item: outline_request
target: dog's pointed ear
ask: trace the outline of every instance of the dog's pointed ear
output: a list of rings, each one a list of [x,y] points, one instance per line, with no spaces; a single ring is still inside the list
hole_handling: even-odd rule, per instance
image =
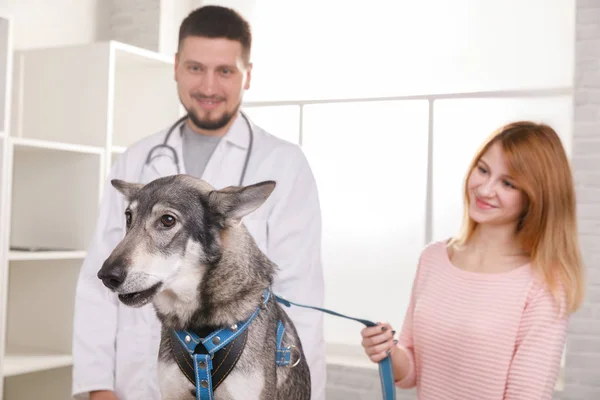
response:
[[[228,226],[234,226],[239,224],[243,217],[254,211],[264,203],[273,191],[276,185],[275,181],[266,181],[247,186],[232,186],[210,192],[209,197],[209,205],[211,209],[224,217]]]
[[[125,196],[129,201],[143,186],[143,184],[127,182],[123,180],[117,179],[112,179],[111,182],[112,186]]]

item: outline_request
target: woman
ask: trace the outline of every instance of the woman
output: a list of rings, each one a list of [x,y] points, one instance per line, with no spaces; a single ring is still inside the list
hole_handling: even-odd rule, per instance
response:
[[[428,245],[421,254],[408,308],[399,340],[394,340],[392,328],[389,324],[363,329],[361,343],[372,362],[378,362],[389,354],[393,362],[396,385],[401,388],[416,387],[421,400],[464,400],[551,399],[565,342],[568,316],[581,305],[583,294],[583,270],[577,235],[574,185],[569,163],[559,137],[550,126],[528,122],[516,122],[501,128],[486,141],[470,165],[465,183],[463,228],[457,237]]]

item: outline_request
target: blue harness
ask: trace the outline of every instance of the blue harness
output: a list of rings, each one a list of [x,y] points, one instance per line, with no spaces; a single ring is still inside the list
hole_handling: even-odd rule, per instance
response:
[[[232,326],[214,331],[204,338],[200,338],[196,333],[186,330],[180,330],[174,331],[176,337],[193,361],[196,396],[196,400],[213,400],[213,383],[211,379],[211,372],[213,368],[212,361],[215,353],[220,350],[245,332],[247,328],[259,313],[260,309],[266,305],[271,295],[270,289],[266,289],[263,295],[263,302],[248,319]],[[277,348],[276,365],[294,367],[300,362],[300,353],[294,345],[283,347],[282,345],[285,327],[280,319],[277,324],[276,338]],[[383,396],[383,400],[395,400],[395,388],[391,360],[389,356],[379,362],[379,372]],[[377,325],[372,321],[345,316],[336,312],[321,308],[297,304],[275,295],[276,301],[288,307],[292,305],[321,311],[332,315],[357,321],[368,327]],[[201,343],[206,350],[208,354],[199,354],[195,351]],[[295,349],[298,354],[297,360],[293,363],[291,355]]]

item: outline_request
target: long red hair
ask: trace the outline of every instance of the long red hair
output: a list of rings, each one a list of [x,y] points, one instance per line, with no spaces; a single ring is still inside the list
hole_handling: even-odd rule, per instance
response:
[[[576,197],[571,166],[559,136],[550,126],[526,121],[519,121],[504,126],[493,133],[481,146],[469,167],[464,186],[464,211],[462,227],[458,235],[450,241],[448,245],[464,245],[472,236],[478,224],[469,217],[469,197],[466,182],[482,156],[493,144],[500,143],[511,175],[525,195],[526,201],[525,211],[518,224],[516,233],[524,248],[530,255],[532,267],[543,279],[558,302],[559,308],[563,305],[561,292],[566,298],[566,312],[570,313],[576,311],[582,303],[584,295],[584,279],[582,258],[579,245],[576,211]]]

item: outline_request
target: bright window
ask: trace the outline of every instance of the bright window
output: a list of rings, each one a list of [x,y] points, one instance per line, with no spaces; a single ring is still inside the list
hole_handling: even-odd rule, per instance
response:
[[[456,232],[462,213],[461,194],[465,169],[476,148],[490,132],[509,120],[530,118],[547,122],[559,131],[569,150],[572,134],[570,89],[573,81],[575,0],[514,0],[492,1],[470,0],[373,0],[367,1],[314,0],[223,0],[206,2],[238,7],[252,21],[254,34],[252,87],[245,98],[255,122],[292,141],[299,136],[319,185],[323,214],[323,252],[327,291],[326,306],[359,317],[391,321],[400,330],[418,255],[426,241],[444,238]],[[326,316],[327,343],[359,345],[357,324]],[[407,99],[402,96],[424,96],[436,94],[448,95],[443,100],[435,96],[421,100]],[[558,95],[548,97],[537,91],[555,88]],[[284,101],[287,108],[273,108],[274,104]],[[428,101],[432,99],[434,114],[430,117]],[[463,94],[479,92],[475,99]]]
[[[570,86],[573,74],[574,0],[511,0],[493,1],[471,0],[379,0],[359,1],[325,0],[230,0],[205,2],[239,6],[241,11],[249,17],[253,25],[253,58],[254,64],[252,88],[247,94],[247,101],[350,98],[392,96],[429,93],[446,93]]]
[[[326,302],[328,307],[347,313],[372,319],[390,319],[398,327],[404,318],[401,311],[406,307],[419,252],[425,243],[425,210],[427,175],[428,129],[427,125],[428,105],[426,101],[348,103],[305,106],[304,113],[303,146],[315,175],[320,194],[323,217],[323,259],[327,289]],[[356,322],[333,318],[326,318],[326,341],[344,344],[358,344],[360,326]]]

